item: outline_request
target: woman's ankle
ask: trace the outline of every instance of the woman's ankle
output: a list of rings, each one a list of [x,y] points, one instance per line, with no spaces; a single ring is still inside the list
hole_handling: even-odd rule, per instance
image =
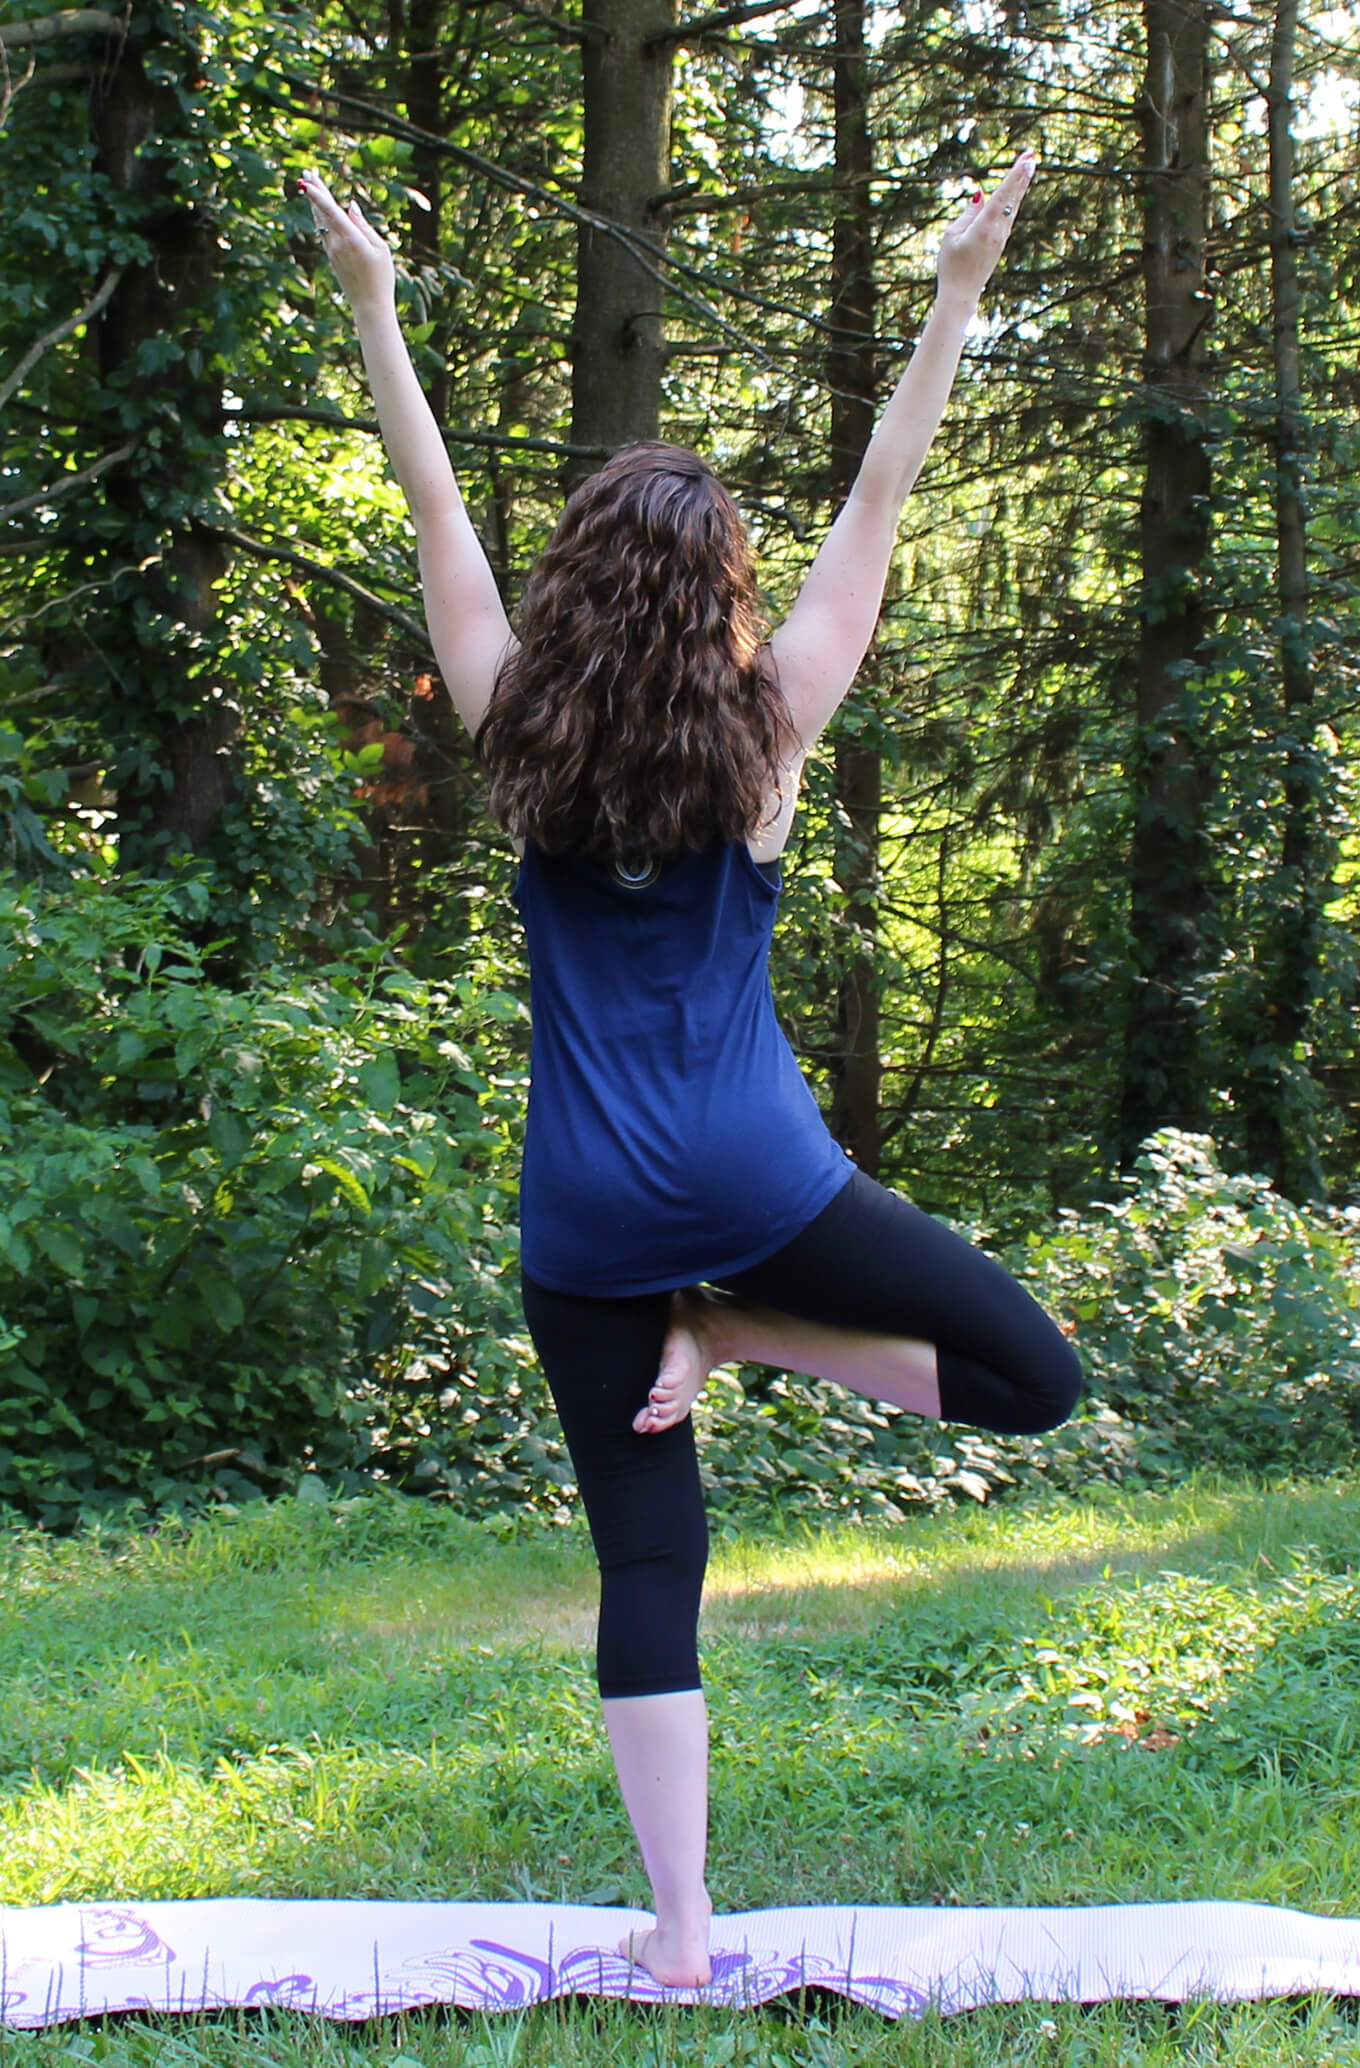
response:
[[[705,1287],[693,1287],[675,1295],[675,1313],[696,1338],[704,1357],[708,1373],[736,1359],[730,1340],[731,1321],[738,1302],[730,1296]]]
[[[706,1937],[712,1918],[712,1904],[706,1888],[702,1888],[697,1895],[682,1900],[674,1898],[659,1904],[654,1891],[654,1902],[658,1928],[686,1937],[700,1934]]]

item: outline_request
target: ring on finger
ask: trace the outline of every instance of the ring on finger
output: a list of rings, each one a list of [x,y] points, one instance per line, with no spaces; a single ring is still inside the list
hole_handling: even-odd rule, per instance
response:
[[[1009,218],[1013,213],[1013,207],[1009,204],[1003,204],[1002,211],[1003,215]]]

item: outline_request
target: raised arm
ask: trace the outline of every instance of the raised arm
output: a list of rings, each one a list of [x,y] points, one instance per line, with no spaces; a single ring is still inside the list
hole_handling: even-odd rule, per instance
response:
[[[968,324],[1008,237],[1016,213],[1035,171],[1035,157],[1028,150],[1013,165],[989,200],[977,195],[943,236],[939,258],[937,299],[912,357],[886,407],[863,458],[854,485],[814,561],[789,616],[771,638],[771,649],[801,747],[809,748],[845,696],[873,636],[902,508],[932,441],[954,381]]]
[[[416,532],[426,620],[440,671],[462,720],[475,734],[487,707],[498,666],[514,641],[491,569],[462,500],[445,446],[416,375],[396,316],[394,259],[385,239],[366,221],[356,203],[342,211],[319,174],[310,173],[299,182],[313,210],[323,245],[352,310],[387,454],[408,504]]]

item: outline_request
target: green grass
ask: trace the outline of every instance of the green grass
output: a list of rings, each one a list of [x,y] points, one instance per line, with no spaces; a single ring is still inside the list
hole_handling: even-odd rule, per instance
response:
[[[1176,1492],[947,1515],[897,1527],[735,1537],[716,1546],[706,1616],[706,1666],[713,1723],[713,1895],[720,1911],[790,1903],[1083,1903],[1233,1897],[1344,1915],[1360,1913],[1360,1507],[1352,1483],[1262,1489],[1209,1481]],[[588,1546],[574,1528],[509,1544],[443,1511],[377,1495],[345,1503],[277,1502],[147,1536],[11,1537],[0,1549],[0,1902],[235,1895],[647,1902],[601,1736],[588,1662],[595,1586]],[[1019,2007],[890,2026],[866,2011],[650,2012],[599,2003],[487,2020],[432,2015],[359,2033],[275,2014],[0,2035],[0,2062],[219,2063],[621,2064],[1046,2063],[1360,2064],[1360,2035],[1345,2006]]]

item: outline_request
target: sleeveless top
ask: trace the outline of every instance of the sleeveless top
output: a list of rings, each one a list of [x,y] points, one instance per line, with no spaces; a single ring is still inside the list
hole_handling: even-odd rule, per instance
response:
[[[515,893],[527,937],[531,970],[532,1063],[521,1199],[522,1256],[527,1275],[552,1291],[601,1297],[649,1294],[722,1277],[761,1262],[801,1231],[849,1181],[854,1167],[829,1133],[775,1014],[767,963],[779,894],[741,841],[686,853],[634,878],[583,858],[526,848]]]

